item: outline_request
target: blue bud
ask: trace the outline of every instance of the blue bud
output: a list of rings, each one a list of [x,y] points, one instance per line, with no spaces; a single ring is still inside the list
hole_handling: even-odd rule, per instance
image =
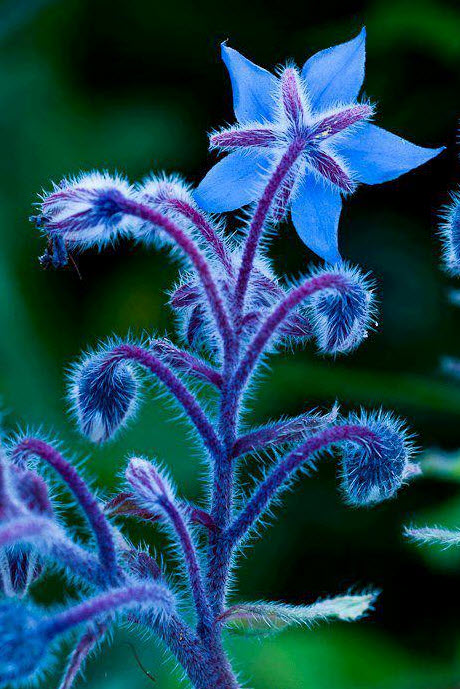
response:
[[[42,624],[39,612],[30,605],[14,600],[9,599],[0,602],[0,685],[3,686],[10,683],[29,679],[36,676],[49,659],[48,649],[50,640]]]
[[[382,412],[371,414],[363,412],[359,415],[353,415],[349,420],[349,424],[359,424],[369,430],[374,438],[365,443],[349,442],[345,445],[342,460],[342,486],[349,503],[357,505],[367,505],[380,502],[393,496],[401,486],[405,480],[416,474],[414,470],[416,465],[410,462],[413,449],[410,436],[401,422],[390,414]]]
[[[363,275],[356,269],[344,265],[330,269],[326,269],[320,272],[337,274],[343,278],[346,288],[341,290],[331,288],[320,292],[313,296],[310,302],[309,312],[319,348],[324,353],[331,354],[348,353],[357,347],[367,335],[368,331],[373,325],[375,314],[375,308],[372,287],[367,277]]]
[[[70,399],[82,433],[94,442],[101,443],[113,437],[119,429],[123,427],[135,411],[137,398],[138,384],[131,364],[119,360],[111,359],[109,355],[98,353],[85,358],[81,364],[74,367],[70,375]]]
[[[32,222],[46,235],[53,240],[59,238],[73,248],[84,248],[95,245],[100,247],[111,242],[121,233],[127,232],[137,222],[123,211],[123,203],[132,196],[132,188],[124,178],[106,173],[93,172],[91,173],[82,173],[75,178],[62,180],[59,184],[55,184],[51,192],[42,196],[40,205],[41,215],[31,217]],[[41,260],[44,265],[67,264],[67,257],[62,245],[54,245],[44,255]]]
[[[443,215],[443,222],[440,229],[443,246],[443,258],[445,266],[452,275],[460,276],[460,193],[452,194],[452,203],[445,211]]]

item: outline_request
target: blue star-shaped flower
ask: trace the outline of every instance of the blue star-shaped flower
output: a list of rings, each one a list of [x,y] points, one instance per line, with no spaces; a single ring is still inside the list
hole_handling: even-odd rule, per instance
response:
[[[267,181],[267,175],[293,142],[300,143],[301,152],[276,200],[275,216],[279,217],[289,208],[298,234],[308,247],[328,262],[339,262],[337,231],[343,196],[353,192],[357,183],[376,184],[392,180],[428,161],[443,150],[419,147],[370,123],[373,109],[369,104],[356,102],[364,77],[365,55],[365,28],[349,42],[321,51],[310,58],[299,72],[295,67],[287,67],[276,77],[248,60],[235,50],[223,44],[222,55],[232,80],[235,114],[239,125],[211,135],[211,146],[231,153],[210,170],[195,192],[195,198],[204,210],[211,212],[231,211],[251,203],[259,197]]]

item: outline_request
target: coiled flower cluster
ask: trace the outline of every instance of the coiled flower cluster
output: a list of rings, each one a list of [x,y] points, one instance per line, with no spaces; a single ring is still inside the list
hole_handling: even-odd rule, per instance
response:
[[[178,177],[152,176],[136,185],[119,176],[93,172],[64,180],[42,197],[34,222],[49,243],[41,264],[59,267],[68,262],[68,251],[83,251],[113,243],[121,236],[157,248],[167,247],[181,258],[181,273],[168,301],[177,319],[178,339],[151,338],[147,341],[111,339],[82,356],[69,374],[69,398],[80,432],[94,444],[109,441],[135,417],[143,377],[154,377],[182,411],[207,462],[209,489],[198,506],[179,494],[163,465],[154,457],[131,457],[126,465],[125,482],[111,500],[103,504],[57,446],[33,435],[12,437],[2,453],[0,465],[0,518],[1,578],[5,598],[0,603],[0,686],[34,679],[49,665],[54,643],[76,627],[81,633],[60,685],[69,689],[88,655],[115,624],[134,623],[156,635],[175,657],[195,689],[238,689],[239,684],[226,653],[222,634],[229,625],[241,625],[255,631],[333,618],[351,621],[371,610],[375,593],[343,595],[306,606],[231,601],[229,589],[242,543],[259,530],[262,518],[297,477],[317,465],[329,451],[341,449],[339,475],[346,501],[355,505],[371,505],[391,497],[416,470],[408,433],[394,416],[382,412],[339,415],[337,407],[322,415],[310,410],[251,429],[246,422],[248,393],[262,364],[284,345],[315,346],[323,356],[345,354],[357,348],[376,324],[373,288],[368,276],[339,259],[335,245],[323,255],[333,255],[338,261],[313,270],[289,286],[275,275],[267,255],[268,238],[294,194],[301,154],[301,180],[312,179],[311,165],[333,181],[335,195],[345,167],[338,168],[332,151],[316,144],[369,117],[370,107],[359,106],[317,119],[312,140],[303,89],[299,102],[297,76],[289,71],[283,76],[279,107],[288,108],[289,136],[277,132],[275,157],[267,156],[256,191],[251,187],[251,209],[238,242],[226,235],[223,221],[202,209],[203,185],[198,194]],[[120,522],[127,515],[164,528],[177,553],[182,574],[182,593],[194,615],[191,623],[162,564],[153,555],[125,539]],[[363,35],[314,57],[307,78],[325,79],[325,69],[333,70],[333,90],[342,85],[353,100],[359,91]],[[42,610],[24,596],[29,585],[51,562],[80,582],[81,599],[59,610]],[[69,534],[40,474],[40,465],[49,466],[71,492],[85,517],[91,538],[83,544]],[[260,461],[268,451],[275,458],[242,504],[234,499],[240,492],[239,463]],[[254,99],[250,79],[264,70],[231,54],[239,69],[238,110],[242,118]],[[215,407],[205,409],[196,393],[195,380],[214,389]],[[270,133],[250,133],[260,147],[271,141]],[[342,68],[353,83],[338,78]],[[314,247],[328,239],[316,235]],[[234,193],[222,184],[220,194]],[[312,237],[317,229],[310,214]],[[323,107],[317,98],[315,110]]]

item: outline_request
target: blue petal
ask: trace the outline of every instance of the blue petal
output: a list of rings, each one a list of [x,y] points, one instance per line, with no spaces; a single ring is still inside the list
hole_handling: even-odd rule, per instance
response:
[[[298,191],[291,208],[292,219],[297,232],[304,243],[313,251],[326,261],[331,263],[335,263],[342,260],[338,251],[338,226],[341,210],[341,198],[339,192],[331,186],[317,179],[311,174],[307,174]]]
[[[302,70],[302,76],[307,88],[313,110],[325,110],[339,103],[348,103],[356,100],[364,80],[365,66],[365,46],[366,32],[364,26],[358,36],[350,41],[319,52],[312,56],[305,64]]]
[[[271,164],[271,160],[268,154],[254,150],[249,152],[235,151],[216,164],[207,174],[194,192],[194,199],[206,212],[224,212],[234,210],[252,202],[262,190],[265,182],[264,174]]]
[[[366,123],[358,130],[337,144],[336,149],[348,165],[356,180],[368,184],[376,184],[392,180],[409,171],[425,163],[440,153],[445,148],[430,149],[417,146],[395,135],[372,124]]]
[[[222,43],[222,56],[230,75],[233,89],[234,109],[237,120],[242,123],[252,121],[272,120],[275,107],[274,95],[278,85],[278,79],[266,70],[257,66],[235,50]]]

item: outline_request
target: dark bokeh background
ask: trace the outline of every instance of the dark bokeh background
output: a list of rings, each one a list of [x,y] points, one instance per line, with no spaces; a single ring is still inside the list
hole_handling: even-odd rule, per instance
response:
[[[300,65],[313,51],[346,40],[368,25],[367,95],[379,103],[378,123],[422,145],[449,147],[438,160],[394,183],[360,190],[346,205],[341,227],[342,255],[375,274],[382,309],[378,330],[354,355],[333,362],[319,358],[312,350],[279,357],[262,386],[253,416],[256,422],[339,400],[345,408],[385,406],[408,418],[422,447],[455,448],[460,445],[460,389],[439,372],[439,357],[459,353],[460,313],[446,301],[450,282],[439,269],[439,244],[435,232],[438,213],[458,177],[456,137],[460,87],[460,8],[458,3],[434,0],[307,3],[237,0],[232,3],[75,0],[9,0],[0,5],[0,384],[7,430],[20,423],[54,430],[79,457],[89,455],[87,470],[99,486],[114,487],[128,451],[160,456],[171,468],[184,495],[199,499],[201,469],[181,424],[161,401],[148,401],[135,424],[108,448],[94,449],[78,436],[64,410],[64,369],[83,348],[112,333],[172,330],[172,317],[164,306],[165,290],[172,285],[177,270],[165,254],[153,254],[128,246],[79,258],[80,281],[76,272],[44,273],[36,263],[43,244],[27,220],[36,192],[64,174],[95,168],[119,169],[135,181],[152,170],[178,171],[197,182],[212,162],[207,152],[206,130],[232,119],[230,84],[218,54],[223,39],[268,68],[293,56]],[[341,503],[332,462],[285,499],[276,524],[244,559],[240,572],[240,599],[275,599],[299,603],[369,583],[384,591],[370,620],[356,625],[335,624],[312,631],[293,631],[261,643],[231,640],[236,664],[253,689],[453,689],[460,686],[459,557],[454,551],[421,550],[403,541],[400,530],[405,522],[460,524],[460,485],[431,477],[415,482],[394,501],[372,510],[350,510]],[[112,648],[90,665],[85,686],[101,689],[149,687],[151,682],[140,671],[122,633],[116,636]],[[272,255],[281,275],[297,275],[314,259],[287,225],[273,244]],[[134,639],[142,660],[164,689],[179,686],[157,645]],[[37,592],[39,597],[63,599],[59,578]],[[155,543],[158,536],[141,534]]]

